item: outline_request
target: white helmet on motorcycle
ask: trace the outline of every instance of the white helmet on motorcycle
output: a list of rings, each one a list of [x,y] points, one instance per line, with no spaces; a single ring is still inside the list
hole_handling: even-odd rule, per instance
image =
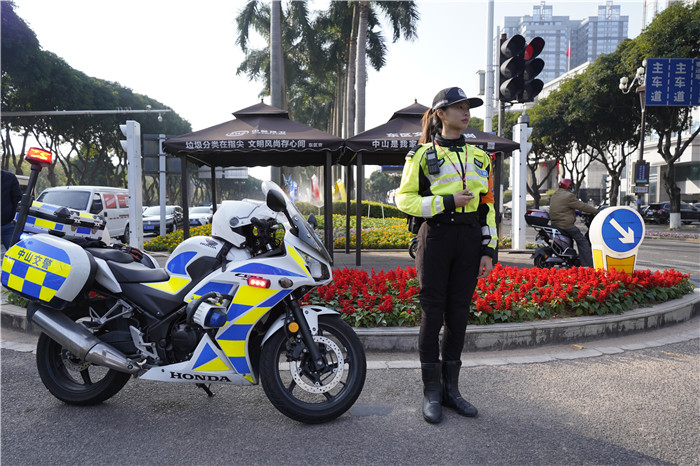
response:
[[[263,205],[245,201],[223,201],[220,207],[216,210],[212,220],[212,236],[229,242],[239,249],[245,246],[246,238],[243,228],[251,224],[251,218],[255,217],[262,218],[269,215],[268,209]]]

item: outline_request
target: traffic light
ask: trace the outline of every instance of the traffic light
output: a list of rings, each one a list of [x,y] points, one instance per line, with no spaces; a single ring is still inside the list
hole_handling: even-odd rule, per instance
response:
[[[132,155],[137,155],[140,159],[141,153],[141,140],[140,125],[137,121],[131,120],[127,120],[125,124],[118,125],[122,133],[126,138],[126,140],[120,140],[120,143],[123,149],[127,154],[127,156]]]
[[[524,37],[520,35],[515,35],[508,39],[502,39],[500,47],[499,76],[499,100],[503,102],[510,102],[516,100],[524,85],[522,74],[524,70],[525,62],[523,58],[525,52],[526,42]]]
[[[545,63],[541,58],[537,58],[543,50],[545,43],[544,39],[540,37],[534,37],[528,44],[525,49],[523,58],[524,62],[523,78],[524,82],[522,91],[518,99],[519,103],[532,102],[536,96],[540,93],[543,88],[544,83],[539,79],[535,79],[538,74],[543,70]]]
[[[545,42],[541,37],[536,37],[526,44],[525,38],[520,35],[515,35],[509,39],[502,39],[500,49],[499,76],[499,100],[503,102],[532,102],[535,96],[540,93],[543,87],[543,81],[534,78],[544,69],[544,61],[536,57],[542,52]]]

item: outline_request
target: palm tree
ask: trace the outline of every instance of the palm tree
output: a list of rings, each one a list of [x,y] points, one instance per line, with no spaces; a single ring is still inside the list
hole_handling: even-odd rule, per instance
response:
[[[365,91],[367,78],[366,71],[366,61],[368,41],[368,32],[372,31],[377,23],[373,6],[381,10],[390,22],[393,30],[393,42],[397,41],[401,36],[408,40],[412,40],[417,37],[416,24],[419,18],[416,3],[412,1],[368,1],[364,0],[359,2],[359,14],[356,55],[356,80],[357,90],[356,94],[357,102],[357,133],[365,131]],[[355,58],[351,55],[350,59]],[[353,101],[352,108],[355,106]]]

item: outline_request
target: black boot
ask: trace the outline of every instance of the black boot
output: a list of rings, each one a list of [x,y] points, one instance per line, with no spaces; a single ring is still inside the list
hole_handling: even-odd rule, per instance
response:
[[[476,417],[478,413],[477,409],[467,401],[463,399],[458,389],[459,375],[462,363],[459,361],[443,361],[443,394],[442,401],[444,405],[455,410],[461,415],[469,417]]]
[[[441,422],[442,418],[441,391],[442,393],[441,380],[441,368],[440,363],[422,363],[421,367],[424,386],[423,415],[425,420],[430,423],[437,423]]]

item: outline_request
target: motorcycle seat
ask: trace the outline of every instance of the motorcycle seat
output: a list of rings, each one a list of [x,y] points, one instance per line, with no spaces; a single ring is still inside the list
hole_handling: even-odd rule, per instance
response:
[[[95,257],[108,261],[123,263],[129,263],[134,262],[134,258],[129,254],[123,251],[117,249],[107,248],[86,248],[84,249]]]
[[[164,269],[160,268],[150,268],[145,265],[133,261],[129,263],[124,263],[110,261],[106,262],[119,283],[147,283],[168,281],[170,277],[168,272]]]

